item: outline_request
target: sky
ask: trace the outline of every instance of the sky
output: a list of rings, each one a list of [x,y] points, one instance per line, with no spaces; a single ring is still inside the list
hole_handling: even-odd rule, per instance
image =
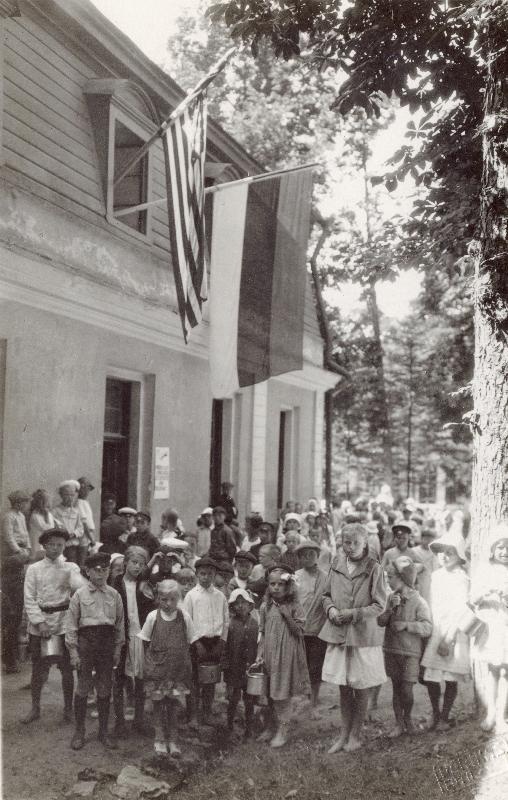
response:
[[[176,29],[176,19],[186,9],[194,11],[198,9],[201,0],[143,0],[142,4],[139,0],[92,0],[93,4],[139,47],[155,63],[170,70],[166,50],[167,39]],[[400,318],[407,314],[410,302],[416,298],[420,289],[421,281],[417,273],[412,270],[402,275],[395,283],[385,283],[381,282],[377,284],[378,300],[381,311],[388,316]],[[380,135],[374,149],[373,167],[380,168],[385,161],[403,141],[403,133],[408,112],[404,110],[399,114],[395,123]],[[359,306],[359,291],[356,286],[342,285],[334,297],[342,311]],[[385,201],[385,211],[387,218],[394,208],[394,200],[387,194]],[[354,199],[356,188],[349,184],[346,194]],[[405,203],[404,189],[398,194],[398,202]],[[330,203],[334,205],[334,198],[330,198]],[[409,196],[410,188],[405,192]]]

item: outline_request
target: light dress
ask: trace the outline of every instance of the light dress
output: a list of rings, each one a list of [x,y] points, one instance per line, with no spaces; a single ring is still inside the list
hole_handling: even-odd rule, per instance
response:
[[[494,563],[487,563],[477,575],[478,589],[475,593],[476,607],[476,614],[485,624],[484,629],[479,632],[474,649],[475,656],[481,661],[495,666],[508,665],[508,568],[502,564]]]
[[[129,625],[129,639],[127,645],[125,668],[124,673],[129,677],[143,679],[144,653],[144,648],[142,640],[138,636],[141,630],[136,597],[137,582],[133,580],[124,580],[124,584],[127,602],[127,613]]]
[[[287,623],[275,603],[269,601],[263,603],[260,609],[260,633],[264,635],[264,660],[269,679],[269,696],[274,700],[286,700],[297,695],[306,695],[310,693],[310,683],[303,635],[305,615],[299,603],[295,602],[285,603],[295,624],[300,629],[301,633],[298,637],[291,632]]]
[[[421,663],[425,669],[423,679],[426,681],[439,683],[443,680],[453,682],[462,682],[468,679],[470,674],[469,637],[458,628],[461,618],[468,609],[467,605],[469,588],[469,578],[464,570],[457,566],[451,571],[441,568],[432,573],[430,591],[430,605],[433,627],[431,636],[427,644]],[[445,637],[452,642],[449,654],[442,657],[438,652],[439,644]]]
[[[322,670],[322,681],[336,685],[349,686],[354,689],[365,689],[380,685],[387,680],[384,664],[383,648],[379,645],[360,647],[341,644],[328,643]],[[355,563],[347,562],[347,569],[350,574],[355,570]]]

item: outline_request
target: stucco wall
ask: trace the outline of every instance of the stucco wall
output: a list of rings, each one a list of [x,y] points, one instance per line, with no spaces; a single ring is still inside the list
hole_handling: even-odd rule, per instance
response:
[[[169,445],[171,457],[170,503],[178,508],[185,521],[191,522],[208,501],[210,406],[207,371],[202,360],[185,354],[162,349],[135,339],[108,333],[98,328],[13,302],[1,302],[0,307],[0,338],[7,339],[4,445],[2,463],[2,502],[13,488],[24,488],[31,491],[41,486],[53,492],[61,479],[87,474],[98,488],[90,497],[97,516],[99,508],[99,492],[102,463],[105,381],[112,368],[131,370],[155,377],[152,447]],[[149,501],[151,486],[145,480],[139,500],[144,507],[148,504],[157,520],[167,501]],[[153,480],[153,455],[146,453],[150,460],[149,480]]]

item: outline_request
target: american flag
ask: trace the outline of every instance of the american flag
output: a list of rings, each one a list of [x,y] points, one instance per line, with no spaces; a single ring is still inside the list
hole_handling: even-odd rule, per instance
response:
[[[169,126],[163,139],[168,187],[168,213],[174,275],[179,310],[185,341],[188,337],[189,329],[198,325],[202,317],[202,304],[207,298],[207,279],[204,219],[204,174],[206,150],[206,96],[201,92]]]

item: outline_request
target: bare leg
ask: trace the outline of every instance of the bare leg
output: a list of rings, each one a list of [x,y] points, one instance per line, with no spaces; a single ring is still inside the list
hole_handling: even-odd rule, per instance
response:
[[[180,755],[181,751],[176,741],[177,733],[177,717],[179,706],[178,701],[170,698],[166,698],[165,705],[167,728],[167,734],[169,742],[169,751],[172,756]]]
[[[505,719],[506,707],[508,696],[508,677],[506,667],[500,667],[499,674],[497,691],[496,714],[496,720],[495,725],[496,729],[496,733],[504,733],[508,731],[508,726]]]
[[[154,746],[156,753],[167,753],[167,748],[165,740],[165,700],[163,699],[157,701],[153,700],[153,714],[155,733],[155,737]]]
[[[435,729],[440,719],[440,704],[441,688],[439,683],[427,681],[426,684],[427,689],[432,708],[433,718],[433,722],[431,726],[431,730]]]
[[[411,734],[414,733],[414,729],[411,716],[414,701],[413,694],[413,684],[408,681],[403,681],[400,688],[400,694],[403,716],[403,724],[407,732]]]
[[[372,687],[370,690],[369,707],[369,721],[375,721],[376,717],[376,713],[378,708],[378,700],[381,689],[381,685]]]
[[[275,734],[270,743],[271,747],[276,748],[284,746],[287,743],[289,723],[291,715],[291,700],[279,700],[274,702],[275,711],[277,720],[277,729]]]
[[[354,691],[353,712],[351,729],[348,741],[344,747],[344,752],[351,752],[360,748],[361,744],[360,734],[367,711],[370,693],[371,689],[358,689]]]
[[[484,688],[485,692],[485,699],[487,707],[486,711],[486,715],[484,719],[481,723],[482,730],[487,731],[491,731],[495,725],[496,719],[496,702],[498,691],[499,672],[496,668],[489,665]]]
[[[403,706],[401,692],[401,685],[394,680],[392,680],[392,688],[393,692],[392,699],[392,703],[395,719],[395,727],[387,734],[391,738],[398,738],[404,731]]]
[[[329,754],[336,753],[343,749],[347,742],[350,734],[353,720],[354,695],[353,688],[346,686],[340,686],[341,712],[341,723],[342,721],[340,736],[328,751]]]

